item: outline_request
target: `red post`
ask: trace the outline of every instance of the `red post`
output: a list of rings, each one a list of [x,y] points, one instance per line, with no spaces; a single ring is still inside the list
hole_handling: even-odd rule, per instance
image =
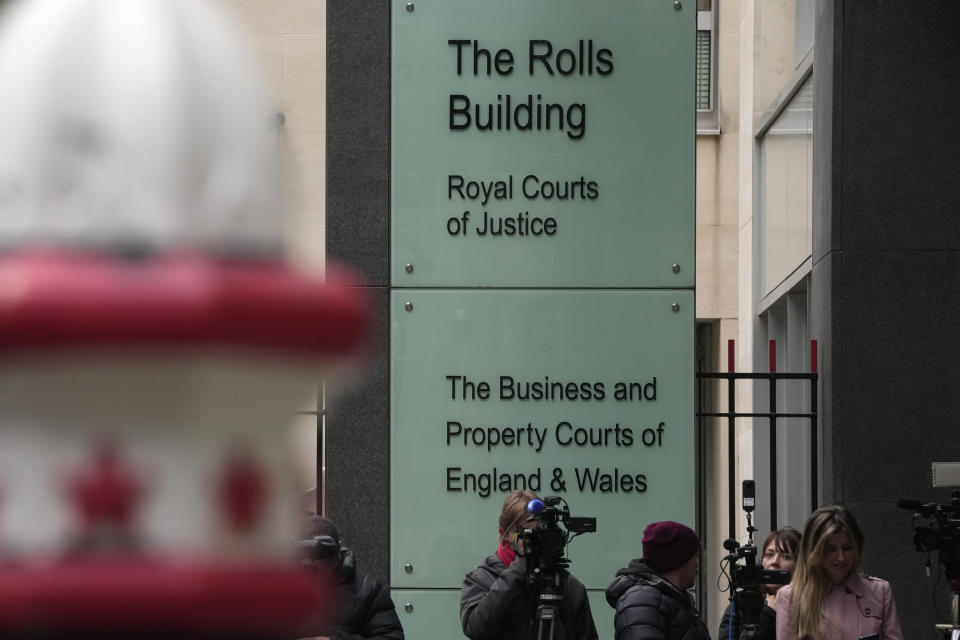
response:
[[[810,372],[818,372],[818,347],[817,340],[810,340]]]
[[[769,372],[776,372],[776,340],[769,340]]]
[[[728,339],[728,372],[735,372],[735,343],[734,339]]]

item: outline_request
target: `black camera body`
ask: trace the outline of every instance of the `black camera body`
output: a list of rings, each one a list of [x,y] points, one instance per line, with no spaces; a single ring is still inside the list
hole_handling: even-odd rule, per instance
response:
[[[724,548],[731,552],[724,560],[728,563],[731,597],[736,617],[738,631],[737,640],[749,640],[762,637],[761,624],[765,602],[766,584],[784,585],[789,583],[792,574],[788,571],[764,569],[756,563],[757,548],[752,543],[752,530],[750,543],[741,546],[735,540],[729,539],[724,542]]]
[[[733,539],[724,540],[723,546],[728,553],[721,562],[721,570],[729,579],[728,587],[737,623],[737,640],[751,640],[761,637],[761,624],[765,602],[766,585],[784,585],[790,582],[792,574],[788,571],[763,569],[757,562],[757,548],[753,542],[753,534],[758,530],[752,526],[752,513],[756,508],[754,480],[744,480],[742,489],[743,501],[742,507],[746,514],[747,522],[748,542],[743,546]]]
[[[939,636],[946,639],[957,638],[960,633],[960,490],[955,489],[951,493],[951,500],[949,504],[933,503],[924,504],[917,500],[901,499],[896,503],[898,507],[914,511],[912,521],[914,528],[913,540],[917,551],[928,553],[928,559],[926,564],[927,576],[931,576],[929,554],[936,551],[949,583],[953,596],[953,609],[952,624],[936,624]],[[938,463],[934,463],[934,478],[936,487],[937,468]]]
[[[916,500],[902,499],[897,501],[898,507],[913,510],[914,536],[913,540],[917,551],[929,553],[935,551],[939,553],[939,561],[943,565],[952,589],[956,592],[960,592],[960,490],[953,490],[950,504],[930,503],[924,504]]]
[[[528,570],[532,572],[537,569],[549,569],[569,566],[569,560],[564,557],[566,547],[572,538],[578,535],[596,531],[596,517],[571,517],[568,504],[559,496],[550,496],[543,499],[530,501],[527,508],[528,512],[539,519],[537,526],[531,529],[526,529],[522,532],[523,554],[527,559]]]
[[[761,590],[767,585],[785,585],[790,582],[792,575],[790,571],[764,569],[756,563],[757,547],[751,544],[741,546],[735,540],[726,540],[723,547],[731,552],[730,557],[730,587],[736,590]],[[744,559],[743,564],[739,563],[739,559]]]

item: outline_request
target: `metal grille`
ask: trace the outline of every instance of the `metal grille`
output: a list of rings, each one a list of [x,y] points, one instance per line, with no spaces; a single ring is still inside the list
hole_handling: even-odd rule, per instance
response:
[[[712,80],[711,76],[712,60],[712,32],[708,30],[697,30],[696,35],[696,109],[701,110],[710,110],[712,106]]]
[[[696,378],[701,386],[708,380],[727,380],[727,410],[723,412],[702,411],[702,407],[696,412],[697,418],[727,418],[728,513],[729,537],[736,538],[735,522],[736,514],[736,457],[735,422],[737,418],[767,419],[770,439],[769,453],[770,469],[769,487],[771,520],[770,529],[777,529],[777,420],[783,418],[804,418],[808,420],[811,446],[810,468],[811,488],[811,511],[817,510],[818,502],[818,416],[817,412],[818,398],[818,370],[817,340],[810,340],[810,373],[781,373],[776,371],[776,340],[770,340],[770,371],[766,373],[736,372],[734,368],[735,356],[734,340],[728,340],[728,372],[696,372]],[[808,381],[810,392],[810,411],[797,413],[778,411],[776,382],[780,380],[793,380]],[[736,410],[736,382],[741,381],[767,380],[769,387],[769,410],[765,412],[742,412]]]

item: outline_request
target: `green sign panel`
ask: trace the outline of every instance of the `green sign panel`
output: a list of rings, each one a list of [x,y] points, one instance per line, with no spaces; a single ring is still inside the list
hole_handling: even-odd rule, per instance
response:
[[[616,570],[640,554],[640,534],[647,521],[671,519],[694,524],[693,291],[580,290],[522,291],[409,289],[391,293],[391,584],[394,589],[459,588],[464,575],[495,549],[498,541],[497,522],[504,494],[520,487],[566,499],[574,516],[596,516],[598,530],[575,540],[569,548],[573,572],[591,589],[604,589]]]
[[[392,43],[392,282],[394,286],[665,287],[693,287],[695,231],[694,2],[676,3],[671,0],[485,0],[421,0],[394,3]]]
[[[459,591],[445,590],[405,590],[391,589],[391,595],[395,603],[406,637],[413,639],[434,638],[445,640],[454,640],[464,638],[459,619]],[[588,596],[591,609],[600,640],[614,640],[614,611],[606,601],[603,591],[589,591]]]

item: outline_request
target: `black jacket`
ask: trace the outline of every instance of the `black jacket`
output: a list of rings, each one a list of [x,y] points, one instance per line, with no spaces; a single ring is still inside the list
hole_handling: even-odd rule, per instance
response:
[[[339,601],[334,624],[317,630],[313,635],[322,636],[327,635],[333,640],[404,640],[404,633],[388,589],[366,573],[356,567],[354,556],[351,550],[342,546],[340,550],[341,557],[337,572]]]
[[[616,640],[709,640],[710,636],[688,594],[676,588],[639,560],[632,560],[628,567],[618,571],[614,580],[606,590],[606,600],[616,611],[614,623]]]
[[[537,636],[535,625],[538,602],[536,589],[528,583],[525,558],[518,558],[507,568],[494,553],[482,564],[466,576],[461,590],[460,617],[464,634],[472,640],[536,640]],[[556,640],[597,640],[598,636],[592,616],[585,588],[581,582],[568,572],[561,611],[560,622],[555,635]]]
[[[721,619],[717,640],[738,640],[740,632],[740,617],[739,612],[734,611],[731,616],[731,609],[732,605],[728,605]],[[768,606],[764,605],[760,615],[757,639],[761,640],[775,640],[776,636],[776,611]]]

